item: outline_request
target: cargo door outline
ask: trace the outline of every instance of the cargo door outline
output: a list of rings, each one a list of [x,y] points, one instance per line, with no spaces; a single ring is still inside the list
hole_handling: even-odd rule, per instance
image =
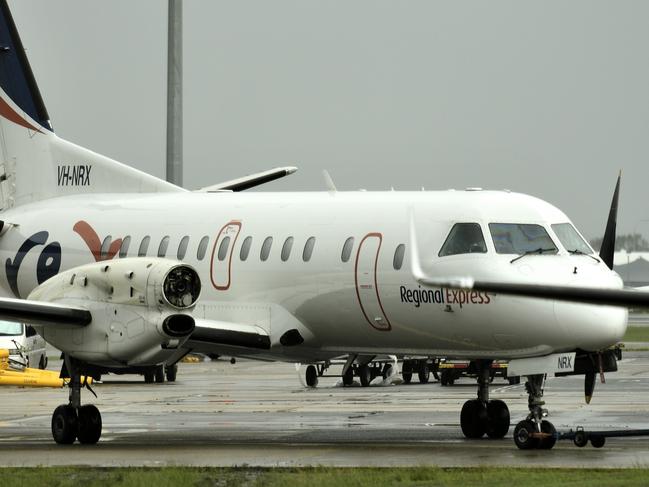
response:
[[[220,229],[216,237],[212,252],[210,264],[210,277],[212,284],[216,290],[229,290],[232,280],[232,261],[234,248],[242,227],[242,223],[237,220],[231,220]],[[217,251],[224,237],[230,237],[230,242],[226,257],[223,261],[217,261]]]
[[[390,331],[392,327],[383,308],[380,297],[377,278],[378,260],[382,243],[382,234],[377,232],[366,234],[359,244],[356,255],[355,268],[354,272],[356,293],[361,310],[367,322],[375,329],[381,331]]]

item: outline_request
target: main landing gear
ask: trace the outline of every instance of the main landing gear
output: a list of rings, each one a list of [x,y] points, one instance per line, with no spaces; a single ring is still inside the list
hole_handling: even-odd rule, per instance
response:
[[[509,430],[510,416],[507,405],[502,400],[489,400],[490,367],[491,361],[485,360],[480,361],[476,361],[478,384],[478,395],[477,399],[466,401],[462,407],[460,419],[462,432],[468,438],[475,439],[483,437],[486,434],[489,438],[498,439],[503,438]]]
[[[528,396],[528,405],[530,412],[526,419],[518,423],[515,428],[513,436],[516,446],[520,449],[551,449],[555,445],[558,435],[556,430],[552,423],[543,419],[547,414],[547,410],[543,408],[544,402],[542,399],[543,395],[543,387],[545,379],[545,374],[527,375],[527,381],[525,385]]]
[[[93,405],[81,405],[81,387],[86,384],[81,384],[81,373],[78,363],[65,356],[65,366],[70,377],[69,388],[69,404],[61,405],[56,408],[52,416],[51,428],[53,437],[57,444],[72,444],[76,440],[83,444],[96,444],[101,436],[102,422],[100,411]]]

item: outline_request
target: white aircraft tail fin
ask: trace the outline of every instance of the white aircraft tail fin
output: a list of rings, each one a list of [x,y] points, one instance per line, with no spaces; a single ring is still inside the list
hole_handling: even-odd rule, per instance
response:
[[[59,138],[54,133],[44,104],[6,1],[0,0],[0,208],[5,209],[35,201],[66,195],[85,193],[161,192],[185,191],[181,188]]]

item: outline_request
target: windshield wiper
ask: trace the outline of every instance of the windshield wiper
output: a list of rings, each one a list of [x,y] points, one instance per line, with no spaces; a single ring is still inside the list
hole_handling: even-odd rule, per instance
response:
[[[558,250],[555,248],[536,248],[538,249],[530,250],[526,251],[521,254],[510,261],[510,263],[513,263],[518,260],[528,255],[538,254],[542,254],[546,252],[555,252]]]
[[[599,259],[592,255],[584,252],[580,250],[576,249],[572,250],[568,249],[567,251],[572,255],[581,255],[589,257],[596,261],[598,263],[602,262]]]

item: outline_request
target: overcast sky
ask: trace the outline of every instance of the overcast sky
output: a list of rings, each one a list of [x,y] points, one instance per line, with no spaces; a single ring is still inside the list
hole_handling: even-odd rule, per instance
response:
[[[265,190],[323,190],[322,168],[328,169],[339,189],[438,189],[474,187],[509,189],[538,196],[562,208],[589,238],[602,234],[617,172],[623,169],[619,232],[649,231],[649,1],[418,1],[344,0],[246,1],[184,0],[184,183],[192,189],[279,165],[297,165],[299,173],[266,186]],[[164,178],[166,119],[166,0],[9,0],[15,18],[56,132],[62,137]]]

